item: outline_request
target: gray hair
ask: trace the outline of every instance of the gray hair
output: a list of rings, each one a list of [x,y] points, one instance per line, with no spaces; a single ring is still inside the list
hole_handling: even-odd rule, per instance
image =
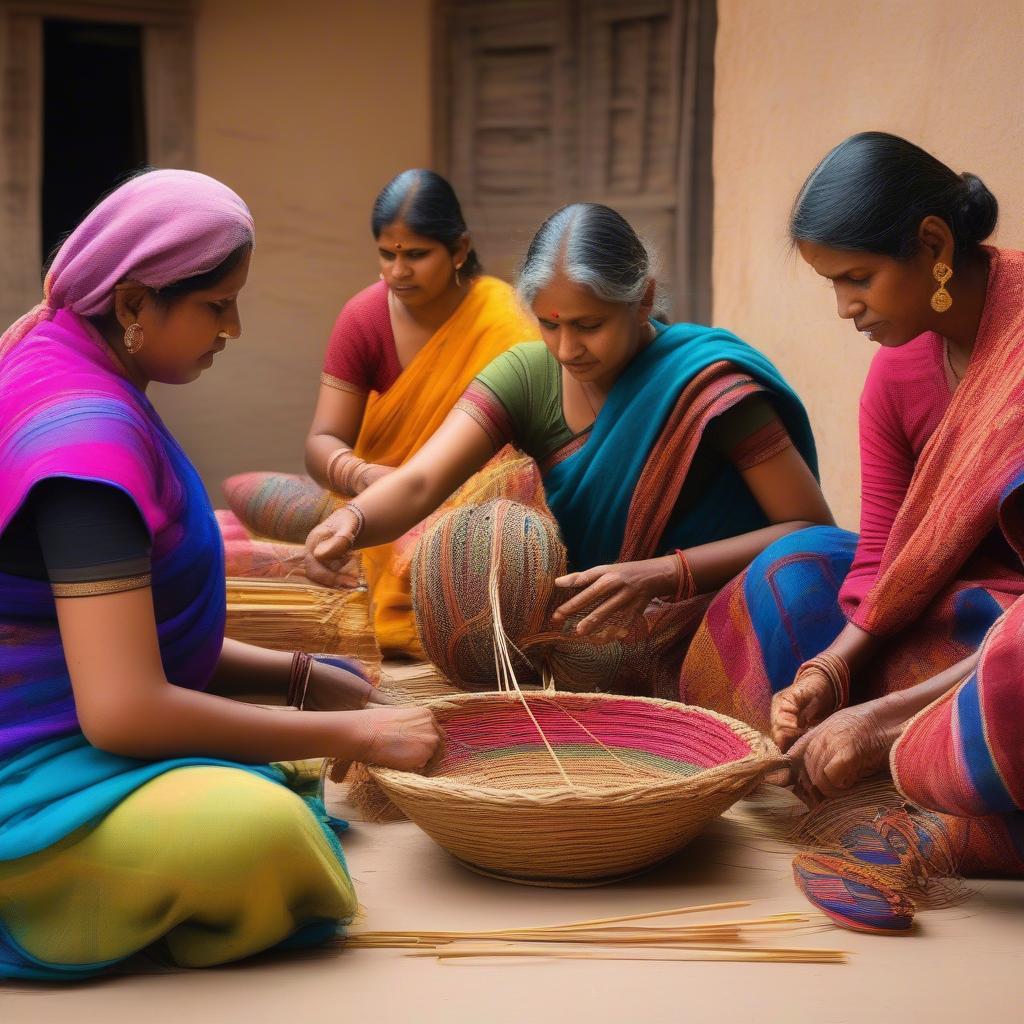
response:
[[[562,208],[548,218],[537,231],[520,266],[517,278],[517,292],[528,306],[560,269],[572,282],[585,287],[604,300],[626,304],[639,302],[644,296],[648,283],[654,272],[654,257],[627,221],[613,209],[597,203],[577,203]]]

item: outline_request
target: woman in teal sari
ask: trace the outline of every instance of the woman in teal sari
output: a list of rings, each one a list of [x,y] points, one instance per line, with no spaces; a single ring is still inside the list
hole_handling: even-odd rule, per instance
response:
[[[664,325],[650,318],[656,292],[649,254],[628,223],[612,209],[595,204],[577,204],[558,211],[538,231],[523,262],[517,288],[540,322],[542,340],[514,346],[481,372],[434,436],[413,458],[314,529],[307,542],[307,573],[328,585],[351,549],[390,541],[424,518],[508,443],[538,462],[548,506],[565,544],[569,572],[550,582],[562,591],[541,626],[578,641],[621,645],[627,656],[614,659],[613,689],[675,696],[673,672],[710,596],[774,540],[802,526],[833,521],[817,484],[814,445],[805,410],[767,358],[725,330],[688,324]],[[433,607],[417,607],[419,628],[430,651]],[[535,595],[543,595],[546,581],[528,580]],[[501,579],[503,591],[524,581]]]

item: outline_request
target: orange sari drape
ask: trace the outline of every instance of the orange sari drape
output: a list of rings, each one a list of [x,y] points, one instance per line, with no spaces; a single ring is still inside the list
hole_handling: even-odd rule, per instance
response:
[[[358,456],[370,462],[397,467],[410,458],[438,428],[474,377],[493,359],[517,343],[538,338],[537,322],[523,310],[509,284],[485,275],[475,280],[469,293],[449,320],[441,326],[385,393],[372,393],[367,403],[363,422],[354,450]],[[424,657],[412,615],[408,560],[395,561],[393,544],[363,550],[364,567],[373,597],[375,629],[382,651]]]

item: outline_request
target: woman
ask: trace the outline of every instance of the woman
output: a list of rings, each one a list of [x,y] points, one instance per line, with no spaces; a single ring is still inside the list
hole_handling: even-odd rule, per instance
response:
[[[376,545],[394,538],[425,517],[507,442],[515,445],[539,463],[549,506],[559,526],[573,572],[557,581],[560,587],[580,590],[555,611],[556,627],[592,607],[573,628],[578,638],[618,639],[656,598],[662,602],[654,618],[671,618],[676,639],[684,643],[698,615],[669,615],[670,606],[704,607],[691,599],[717,590],[773,540],[806,524],[832,522],[815,478],[813,442],[803,407],[767,359],[726,331],[683,324],[666,327],[650,318],[655,292],[649,255],[629,224],[613,210],[596,204],[578,204],[561,209],[544,223],[530,245],[520,272],[519,291],[538,319],[543,341],[520,345],[494,360],[475,380],[432,438],[399,470],[379,480],[314,530],[307,541],[307,574],[329,584],[351,548]],[[662,689],[660,673],[652,664],[640,665],[626,688]],[[669,653],[673,689],[682,649]]]
[[[791,213],[791,235],[804,260],[835,287],[839,315],[881,346],[872,364],[861,400],[862,537],[835,530],[808,531],[768,548],[713,604],[683,667],[683,698],[737,713],[766,729],[793,760],[795,781],[811,801],[846,793],[855,783],[891,765],[901,793],[918,806],[890,811],[841,837],[854,850],[846,859],[797,858],[797,881],[820,907],[851,928],[900,931],[910,926],[915,907],[907,898],[921,872],[1022,871],[1020,688],[1013,673],[1013,638],[1020,631],[1024,539],[1017,507],[1024,463],[1021,405],[1024,362],[1024,255],[982,245],[997,223],[997,201],[975,175],[958,175],[912,143],[883,133],[863,133],[843,142],[826,156],[807,180]]]
[[[522,311],[506,283],[483,274],[454,191],[446,180],[430,170],[407,170],[392,180],[375,199],[371,222],[381,268],[380,282],[363,290],[345,305],[335,324],[326,355],[317,405],[306,443],[306,464],[309,472],[323,487],[351,497],[410,458],[438,428],[473,377],[499,353],[536,334],[536,327]],[[364,551],[364,564],[373,593],[376,634],[383,650],[422,656],[412,619],[408,574],[394,571],[390,544]]]
[[[198,173],[166,170],[140,174],[101,201],[62,245],[46,278],[44,302],[0,337],[0,646],[0,977],[71,980],[92,974],[155,943],[178,965],[204,967],[273,947],[323,942],[357,907],[340,848],[318,800],[304,802],[284,785],[295,773],[265,762],[328,756],[421,767],[437,747],[437,731],[427,714],[382,707],[350,712],[379,699],[360,675],[331,664],[224,640],[223,554],[218,528],[198,475],[145,396],[150,380],[182,385],[196,379],[241,330],[237,299],[246,280],[253,243],[253,223],[245,204],[224,185]],[[301,710],[287,715],[220,696],[242,691],[284,696]]]

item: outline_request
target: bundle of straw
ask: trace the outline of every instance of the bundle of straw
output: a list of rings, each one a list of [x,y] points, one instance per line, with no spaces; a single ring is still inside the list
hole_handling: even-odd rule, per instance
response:
[[[820,915],[788,913],[730,921],[650,926],[636,922],[749,906],[749,901],[735,901],[559,924],[480,931],[368,931],[351,933],[346,940],[346,949],[408,949],[411,956],[434,957],[439,960],[500,957],[545,957],[610,960],[718,960],[747,962],[844,963],[847,954],[841,950],[760,944],[766,936],[785,935],[818,930],[827,920]]]
[[[382,656],[372,627],[369,596],[366,589],[334,590],[305,582],[228,577],[226,636],[270,649],[339,654],[359,660],[375,675],[379,676]]]

